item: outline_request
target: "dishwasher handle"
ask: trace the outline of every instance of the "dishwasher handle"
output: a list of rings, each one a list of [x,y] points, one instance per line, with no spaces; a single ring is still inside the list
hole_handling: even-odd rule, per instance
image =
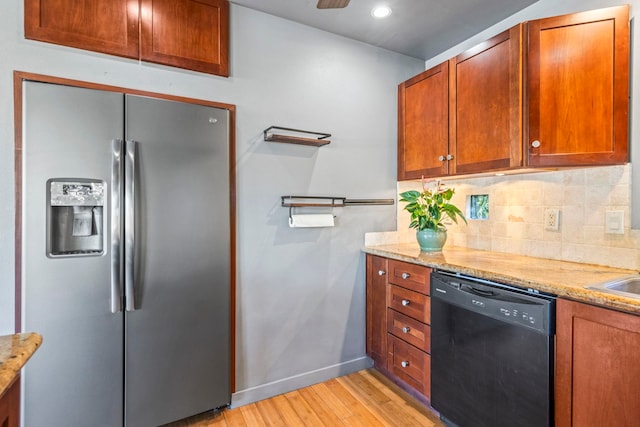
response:
[[[498,294],[497,292],[486,290],[476,288],[470,285],[462,284],[460,286],[460,290],[477,295],[482,297],[491,298],[497,296]]]

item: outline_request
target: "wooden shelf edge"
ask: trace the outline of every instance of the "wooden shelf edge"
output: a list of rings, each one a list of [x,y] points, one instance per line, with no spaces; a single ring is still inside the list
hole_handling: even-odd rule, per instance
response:
[[[270,142],[289,143],[302,145],[313,146],[317,147],[329,144],[331,140],[298,137],[286,135],[274,134],[270,134],[265,137],[265,141]]]

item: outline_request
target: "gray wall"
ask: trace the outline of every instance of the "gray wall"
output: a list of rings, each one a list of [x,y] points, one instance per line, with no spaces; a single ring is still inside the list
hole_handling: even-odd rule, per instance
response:
[[[364,348],[365,314],[364,258],[360,251],[364,232],[395,229],[395,206],[336,208],[336,227],[323,229],[288,229],[288,210],[279,206],[281,195],[296,194],[344,195],[350,197],[395,197],[396,119],[396,84],[423,70],[424,62],[382,50],[235,5],[231,7],[231,77],[227,79],[26,40],[23,39],[23,0],[3,0],[0,6],[0,195],[0,309],[0,335],[14,332],[14,283],[13,70],[17,70],[234,104],[237,108],[238,223],[237,294],[237,393],[233,402],[240,404],[365,366]],[[320,148],[263,142],[262,131],[271,124],[333,133],[331,145]]]

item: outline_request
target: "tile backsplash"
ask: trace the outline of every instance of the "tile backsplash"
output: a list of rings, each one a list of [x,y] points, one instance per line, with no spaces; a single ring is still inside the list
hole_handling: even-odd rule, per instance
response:
[[[489,194],[489,218],[485,220],[468,220],[468,224],[448,225],[449,235],[447,244],[476,249],[519,254],[531,256],[640,270],[640,230],[630,230],[631,184],[631,164],[621,166],[599,167],[534,173],[519,175],[482,177],[448,181],[443,184],[456,190],[452,202],[465,211],[467,196],[475,194]],[[404,202],[398,202],[398,232],[381,234],[382,240],[397,242],[415,242],[415,231],[408,228],[409,214],[403,210]],[[605,212],[610,210],[624,211],[624,234],[605,234]],[[559,231],[546,231],[543,222],[546,208],[560,209]],[[421,184],[418,180],[398,182],[398,193],[411,189],[421,189]],[[375,244],[373,239],[366,244]]]

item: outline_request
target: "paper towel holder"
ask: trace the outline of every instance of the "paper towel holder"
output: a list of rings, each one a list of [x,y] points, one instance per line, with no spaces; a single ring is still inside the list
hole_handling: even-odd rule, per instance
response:
[[[394,199],[347,199],[346,197],[330,196],[298,196],[291,195],[287,196],[281,196],[281,207],[289,207],[289,217],[291,218],[293,208],[298,207],[335,207],[358,206],[385,205],[392,205],[395,203]]]

